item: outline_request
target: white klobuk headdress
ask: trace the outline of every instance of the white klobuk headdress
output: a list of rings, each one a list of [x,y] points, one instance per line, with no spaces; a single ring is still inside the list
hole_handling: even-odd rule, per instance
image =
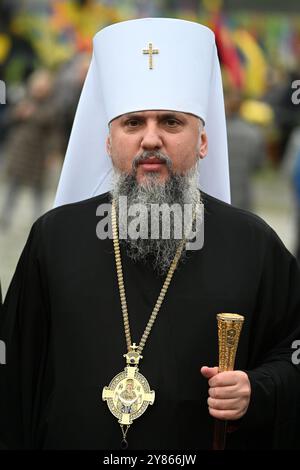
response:
[[[121,22],[108,26],[95,35],[93,45],[93,56],[79,102],[55,200],[55,206],[86,199],[105,192],[111,189],[112,162],[107,154],[105,144],[108,132],[108,123],[113,119],[125,113],[147,110],[169,110],[190,113],[204,119],[208,141],[208,155],[199,164],[199,186],[204,192],[230,203],[230,193],[226,128],[222,82],[214,35],[212,31],[203,25],[185,20],[158,18],[147,18]]]

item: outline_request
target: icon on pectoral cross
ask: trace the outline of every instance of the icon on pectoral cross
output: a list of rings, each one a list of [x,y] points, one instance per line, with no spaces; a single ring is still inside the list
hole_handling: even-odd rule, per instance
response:
[[[153,69],[153,54],[159,54],[159,50],[157,49],[153,49],[153,44],[150,42],[149,41],[148,48],[149,49],[143,49],[143,54],[149,54],[149,69]]]

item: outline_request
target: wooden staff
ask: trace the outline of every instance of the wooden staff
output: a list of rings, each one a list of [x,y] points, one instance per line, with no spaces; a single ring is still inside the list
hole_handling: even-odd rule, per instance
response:
[[[235,370],[234,369],[235,358],[241,331],[244,319],[242,315],[231,313],[217,313],[218,329],[219,357],[219,372]],[[213,441],[213,450],[224,450],[226,443],[226,431],[227,421],[223,420],[215,419]]]

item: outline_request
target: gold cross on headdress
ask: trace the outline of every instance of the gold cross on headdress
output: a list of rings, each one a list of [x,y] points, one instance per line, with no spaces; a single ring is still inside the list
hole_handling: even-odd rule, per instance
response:
[[[153,69],[153,59],[152,55],[155,54],[159,54],[159,50],[157,49],[153,49],[153,46],[151,42],[150,42],[148,46],[148,49],[143,49],[143,54],[149,54],[149,69]]]

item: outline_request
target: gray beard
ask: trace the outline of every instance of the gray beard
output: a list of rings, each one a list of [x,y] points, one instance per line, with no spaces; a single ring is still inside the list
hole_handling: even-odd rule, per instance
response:
[[[119,206],[118,202],[120,196],[127,196],[127,208],[134,204],[141,204],[148,208],[146,212],[149,230],[151,226],[151,205],[155,204],[159,205],[164,204],[171,206],[174,204],[178,204],[183,212],[185,204],[193,204],[193,208],[199,201],[198,176],[198,164],[190,170],[184,174],[175,174],[172,170],[172,163],[169,157],[157,151],[146,151],[141,155],[136,157],[133,163],[133,169],[132,173],[122,173],[115,169],[113,189],[110,194],[114,199],[116,203],[117,219],[119,222],[119,230],[129,226],[132,217],[123,211],[119,211]],[[174,218],[171,211],[170,226],[170,237],[166,239],[162,237],[162,218],[161,213],[159,219],[159,238],[155,239],[150,237],[150,231],[148,238],[132,238],[120,239],[120,243],[125,247],[127,255],[134,261],[151,262],[157,273],[161,275],[166,274],[181,242],[183,238],[176,238],[174,231]],[[139,162],[150,156],[154,156],[165,162],[169,170],[169,178],[163,182],[159,181],[158,173],[149,173],[142,183],[138,183],[136,177],[136,170]],[[186,250],[183,249],[180,261],[182,262],[186,257]],[[147,222],[142,219],[142,213],[139,218],[143,222]]]

